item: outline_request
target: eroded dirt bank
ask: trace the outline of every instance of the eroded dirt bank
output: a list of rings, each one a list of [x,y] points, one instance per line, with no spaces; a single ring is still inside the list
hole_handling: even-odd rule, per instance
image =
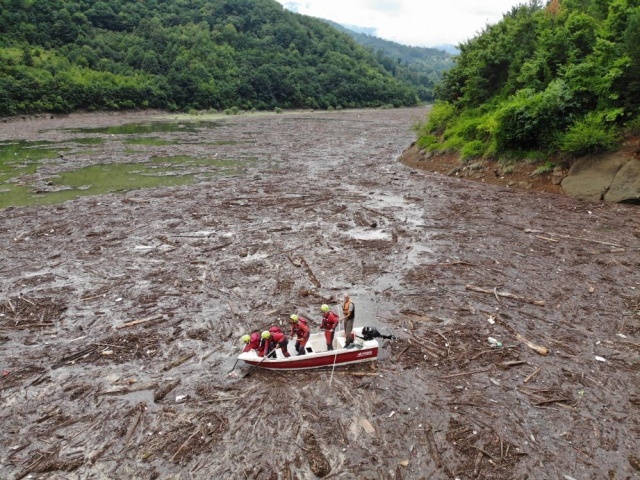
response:
[[[425,113],[421,109],[232,117],[197,135],[176,133],[162,135],[180,143],[159,147],[163,153],[257,159],[238,174],[187,186],[81,198],[49,207],[0,210],[0,302],[2,431],[1,478],[80,478],[425,479],[481,479],[636,478],[640,475],[640,216],[635,206],[589,204],[553,194],[518,191],[412,170],[395,160],[414,138],[409,127]],[[228,376],[240,347],[239,337],[253,327],[262,329],[295,311],[317,319],[320,303],[332,303],[348,289],[357,307],[356,324],[391,328],[398,340],[383,340],[379,362],[339,370],[296,373],[251,372],[246,378]],[[46,140],[72,134],[60,128],[140,121],[138,114],[77,116],[0,124],[0,139]],[[123,162],[122,146],[116,141],[104,144],[99,161]],[[490,335],[504,343],[495,349],[486,340]],[[546,357],[526,345],[548,348]]]

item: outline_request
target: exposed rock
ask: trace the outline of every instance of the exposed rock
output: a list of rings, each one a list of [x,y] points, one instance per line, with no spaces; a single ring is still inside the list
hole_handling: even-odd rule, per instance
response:
[[[586,156],[576,161],[571,167],[568,175],[561,183],[563,189],[567,195],[587,200],[596,201],[603,200],[614,179],[624,163],[628,162],[628,157],[621,156],[614,153],[613,154],[595,155]]]
[[[636,159],[630,159],[621,167],[610,186],[604,198],[608,202],[640,202],[640,160]]]
[[[567,176],[567,171],[560,166],[556,166],[554,169],[553,174],[552,172],[551,180],[554,185],[560,185],[565,177]]]

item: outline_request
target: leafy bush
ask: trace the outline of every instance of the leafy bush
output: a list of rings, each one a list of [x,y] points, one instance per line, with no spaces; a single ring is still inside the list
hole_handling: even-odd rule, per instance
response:
[[[275,113],[278,114],[282,114],[283,112],[283,111],[280,107],[276,107],[274,110]]]
[[[545,163],[534,170],[533,175],[534,175],[538,176],[543,174],[552,172],[555,168],[556,164],[550,161],[545,162]]]
[[[561,80],[553,80],[543,92],[535,92],[530,89],[523,89],[504,103],[497,113],[498,126],[495,132],[498,152],[502,152],[512,150],[538,148],[545,146],[551,147],[557,131],[564,129],[572,102],[572,96],[565,83]]]
[[[612,127],[605,124],[602,112],[591,112],[574,123],[565,133],[560,136],[558,143],[561,151],[574,156],[583,155],[590,153],[605,152],[614,150],[618,144],[619,140],[616,130]]]
[[[462,160],[466,160],[478,157],[480,157],[484,154],[486,147],[485,143],[480,140],[474,140],[467,143],[462,147],[461,152],[461,156]]]
[[[429,151],[437,150],[437,145],[438,147],[439,142],[437,137],[433,135],[424,135],[417,140],[417,146],[422,149]]]
[[[437,102],[432,108],[429,114],[427,122],[425,126],[425,133],[431,133],[444,131],[455,114],[455,109],[452,104],[444,102]]]
[[[640,135],[640,115],[638,116],[637,116],[626,124],[626,129],[630,135]]]
[[[454,135],[444,141],[440,146],[439,151],[446,152],[455,152],[460,151],[465,144],[466,143],[464,139],[458,136]]]

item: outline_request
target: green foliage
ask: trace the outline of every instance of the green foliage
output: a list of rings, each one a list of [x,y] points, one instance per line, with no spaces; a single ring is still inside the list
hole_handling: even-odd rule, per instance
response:
[[[521,150],[539,148],[552,144],[556,132],[563,129],[566,125],[573,99],[565,83],[559,79],[550,83],[548,87],[542,92],[537,92],[527,89],[523,89],[506,101],[502,103],[496,117],[498,126],[494,134],[497,144],[498,153],[514,150]]]
[[[438,149],[439,141],[436,136],[427,134],[420,137],[417,142],[418,147],[424,150],[430,151]]]
[[[556,166],[555,162],[547,161],[544,164],[538,167],[533,171],[533,175],[537,176],[552,172]]]
[[[479,140],[474,140],[464,144],[461,150],[461,159],[466,160],[482,156],[486,148],[485,143]]]
[[[411,85],[417,89],[420,101],[430,102],[434,100],[434,85],[442,79],[442,74],[453,66],[455,61],[452,55],[441,50],[430,48],[408,46],[385,40],[363,33],[356,32],[329,20],[325,20],[328,24],[352,37],[358,44],[364,47],[375,56],[380,65],[395,78],[404,83]]]
[[[347,36],[321,21],[286,11],[274,0],[237,0],[143,1],[36,0],[10,2],[11,7],[0,7],[0,115],[40,111],[71,111],[75,109],[165,108],[172,110],[224,110],[235,106],[244,110],[281,108],[378,107],[383,105],[408,106],[417,104],[419,91],[412,83],[392,76],[378,61],[376,57]]]
[[[274,110],[274,112],[277,114],[282,114],[283,112],[283,110],[281,108],[277,107]]]
[[[472,154],[470,142],[483,142],[483,155],[501,158],[526,159],[530,151],[549,153],[559,150],[572,155],[615,148],[618,132],[623,131],[625,123],[637,118],[640,111],[640,5],[637,0],[558,0],[544,5],[538,0],[512,8],[499,23],[489,26],[476,37],[459,46],[461,53],[455,66],[442,75],[442,81],[434,88],[439,101],[426,122],[417,130],[419,138],[435,134],[441,143],[435,147],[431,138],[422,142],[432,150],[456,148]],[[474,143],[474,148],[480,150],[479,143]]]
[[[584,117],[578,120],[564,133],[560,136],[559,143],[560,150],[565,153],[573,155],[582,155],[590,153],[594,153],[612,151],[618,146],[619,138],[616,130],[605,123],[605,115],[599,112],[590,112]]]
[[[425,127],[425,133],[443,132],[447,127],[449,123],[454,117],[455,113],[455,109],[452,104],[444,102],[436,102],[429,113],[427,123]]]

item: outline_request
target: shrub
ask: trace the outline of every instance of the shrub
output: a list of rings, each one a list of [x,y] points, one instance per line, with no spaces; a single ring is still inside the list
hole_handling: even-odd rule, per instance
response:
[[[461,156],[462,160],[466,160],[482,156],[486,149],[485,143],[479,140],[474,140],[467,143],[462,147],[461,152]]]
[[[282,114],[283,112],[283,111],[280,107],[276,107],[274,110],[275,113],[278,114]]]
[[[437,145],[438,147],[439,142],[436,136],[432,135],[424,135],[417,140],[417,146],[422,149],[429,151],[437,150]]]
[[[466,143],[464,139],[458,136],[454,135],[444,141],[440,147],[440,151],[447,152],[455,152],[460,151],[465,144]]]
[[[630,135],[640,135],[640,115],[638,115],[632,120],[626,123],[626,129]]]
[[[531,89],[525,89],[521,90],[507,101],[497,113],[496,119],[498,124],[495,133],[498,151],[503,152],[511,150],[538,148],[544,145],[550,145],[556,132],[566,127],[567,111],[572,105],[573,100],[569,89],[562,80],[554,80],[543,92],[536,92]]]
[[[568,154],[576,156],[585,154],[611,151],[615,149],[619,141],[615,128],[605,124],[603,114],[599,112],[592,112],[575,122],[565,133],[560,135],[558,143],[561,151]]]
[[[425,133],[443,132],[446,129],[451,119],[454,117],[455,109],[453,105],[445,102],[437,102],[432,108],[429,114],[427,122],[425,126]]]
[[[550,161],[545,162],[545,163],[534,170],[533,175],[534,175],[538,176],[543,174],[552,172],[555,168],[556,164]]]

